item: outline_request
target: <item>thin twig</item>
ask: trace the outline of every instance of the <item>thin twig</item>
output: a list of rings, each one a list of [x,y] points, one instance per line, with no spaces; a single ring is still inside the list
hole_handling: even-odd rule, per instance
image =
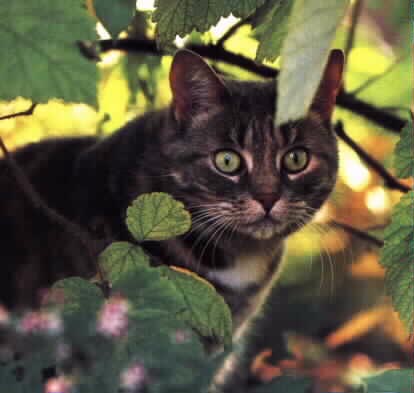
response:
[[[26,110],[19,112],[3,116],[0,116],[0,120],[4,120],[22,116],[27,116],[32,115],[37,105],[37,103],[32,103],[30,107]]]
[[[329,222],[328,221],[328,225],[332,225],[332,226],[340,228],[348,233],[365,241],[367,241],[378,247],[383,247],[384,243],[384,241],[366,232],[356,228],[347,224],[333,220]]]
[[[363,117],[395,133],[399,133],[406,123],[404,119],[396,115],[382,110],[358,98],[354,95],[342,90],[339,94],[337,100],[337,105]],[[273,78],[278,76],[278,70],[272,67],[262,64],[257,63],[245,56],[228,51],[222,47],[215,45],[208,45],[192,44],[187,47],[205,58],[224,62],[228,64],[234,65],[260,76],[267,78]],[[102,40],[98,42],[101,51],[118,50],[129,52],[133,52],[150,54],[158,56],[167,54],[158,48],[155,40],[147,39],[121,39],[119,40]]]
[[[17,183],[31,204],[53,222],[69,233],[71,235],[79,240],[87,252],[88,259],[90,260],[95,268],[101,282],[104,294],[107,298],[109,294],[109,285],[92,249],[92,240],[89,234],[76,224],[70,221],[52,208],[51,208],[34,188],[32,184],[24,172],[20,167],[14,158],[9,152],[2,138],[0,136],[0,149],[4,155],[5,161],[14,176]],[[32,107],[25,111],[6,116],[6,118],[29,115],[27,114]]]
[[[375,75],[362,82],[361,85],[356,88],[350,92],[350,94],[357,95],[361,93],[361,92],[369,87],[383,78],[395,69],[396,65],[397,66],[409,56],[411,54],[407,54],[405,55],[400,57],[394,62],[382,73],[378,75]]]
[[[338,121],[335,127],[336,135],[341,139],[351,148],[358,154],[360,158],[378,174],[382,177],[386,186],[391,189],[395,189],[404,192],[408,192],[412,189],[401,182],[389,172],[385,169],[383,165],[373,157],[353,140],[345,131],[342,122]]]
[[[356,30],[359,20],[363,6],[363,0],[356,0],[352,8],[351,21],[351,23],[349,32],[345,46],[345,59],[348,59],[350,53],[354,45]]]
[[[222,47],[224,46],[225,42],[235,34],[238,30],[238,29],[246,24],[250,23],[250,18],[248,17],[240,20],[230,27],[217,42],[216,45]]]

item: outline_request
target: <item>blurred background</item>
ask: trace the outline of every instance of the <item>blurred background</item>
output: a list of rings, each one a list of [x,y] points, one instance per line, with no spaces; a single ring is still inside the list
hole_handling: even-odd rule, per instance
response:
[[[313,303],[317,298],[334,305],[342,304],[332,316],[338,326],[357,316],[358,328],[351,330],[351,338],[342,337],[344,344],[375,329],[405,351],[409,351],[407,335],[384,295],[383,280],[384,272],[378,262],[379,249],[376,245],[328,223],[333,220],[361,229],[381,238],[384,227],[389,223],[392,208],[401,196],[400,192],[386,189],[381,178],[367,167],[353,150],[340,141],[340,170],[336,189],[313,223],[291,238],[289,243],[288,262],[281,278],[281,287],[302,288],[299,294]],[[20,117],[0,122],[0,133],[9,149],[13,150],[29,142],[35,142],[45,138],[69,135],[109,135],[129,120],[146,111],[167,105],[170,99],[168,76],[171,56],[156,56],[141,54],[128,54],[112,51],[104,53],[98,65],[100,72],[98,109],[82,104],[54,100],[38,106],[32,116]],[[355,7],[361,7],[352,47],[348,53],[345,80],[345,90],[378,107],[408,119],[413,92],[409,0],[368,0],[353,2],[338,31],[333,46],[347,51]],[[337,108],[334,117],[343,121],[348,134],[392,173],[393,169],[392,153],[399,136],[343,109]],[[258,48],[257,31],[245,24],[225,44],[226,49],[254,59]],[[178,48],[190,43],[214,43],[238,20],[232,16],[223,19],[205,34],[193,33],[186,37],[177,37],[175,43]],[[138,5],[140,11],[128,33],[130,37],[154,37],[154,27],[150,21],[150,13],[153,9],[153,0],[139,0]],[[219,71],[239,79],[250,79],[259,77],[237,67],[213,62],[213,66]],[[0,102],[0,116],[27,109],[31,102],[19,98],[11,102]],[[97,23],[97,31],[101,38],[109,38],[104,28]],[[268,65],[279,66],[277,61]]]

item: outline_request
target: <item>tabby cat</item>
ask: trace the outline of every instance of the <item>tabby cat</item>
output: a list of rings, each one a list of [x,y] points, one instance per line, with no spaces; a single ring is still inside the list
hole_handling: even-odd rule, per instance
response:
[[[281,263],[285,238],[308,222],[327,198],[334,187],[338,164],[336,140],[330,126],[330,119],[341,83],[343,64],[343,53],[336,50],[331,53],[319,88],[307,118],[275,128],[273,116],[277,99],[274,81],[239,81],[222,78],[199,56],[187,50],[180,50],[174,57],[169,78],[174,99],[168,108],[143,115],[104,140],[92,137],[66,138],[45,141],[29,145],[15,152],[13,157],[26,174],[37,191],[53,209],[88,232],[91,238],[91,248],[96,255],[107,245],[116,240],[131,240],[124,222],[127,207],[139,194],[157,191],[169,193],[183,202],[192,215],[193,222],[190,234],[161,243],[148,242],[145,246],[155,262],[179,265],[192,270],[209,280],[228,302],[237,324],[246,316],[260,293],[275,275]],[[39,289],[48,287],[59,278],[73,275],[92,276],[95,272],[85,248],[76,237],[64,230],[34,205],[17,184],[14,174],[4,160],[0,162],[0,248],[2,264],[0,283],[0,301],[12,307],[33,306],[39,303]],[[307,70],[305,65],[301,77],[305,77]]]

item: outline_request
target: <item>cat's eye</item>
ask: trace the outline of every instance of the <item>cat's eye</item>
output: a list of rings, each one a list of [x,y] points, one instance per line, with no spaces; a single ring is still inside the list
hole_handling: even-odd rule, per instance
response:
[[[216,153],[214,159],[214,163],[217,169],[222,172],[226,174],[230,175],[234,174],[240,170],[242,165],[242,160],[239,154],[231,150],[223,150]]]
[[[303,171],[307,166],[309,162],[309,153],[304,149],[300,148],[296,148],[289,151],[283,156],[282,161],[282,165],[285,170],[290,173],[297,173]]]

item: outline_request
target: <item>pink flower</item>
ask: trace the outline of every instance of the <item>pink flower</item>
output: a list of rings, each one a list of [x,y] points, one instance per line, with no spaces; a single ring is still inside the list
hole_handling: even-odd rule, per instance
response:
[[[186,330],[178,329],[171,335],[172,342],[175,344],[182,344],[191,341],[191,334],[190,332]]]
[[[10,315],[6,308],[4,306],[0,305],[0,327],[8,325],[10,321]]]
[[[64,377],[58,377],[56,378],[52,378],[47,381],[44,387],[44,393],[70,393],[72,392],[73,384],[68,378]]]
[[[124,336],[127,334],[128,324],[128,320],[129,302],[125,298],[120,295],[114,295],[105,302],[98,315],[97,328],[98,332],[105,336],[113,338],[119,338]]]
[[[56,312],[44,311],[31,311],[26,313],[20,321],[18,327],[19,331],[25,334],[32,334],[41,333],[55,336],[59,334],[63,331],[63,325],[62,321],[60,317]]]
[[[122,372],[120,376],[120,382],[121,388],[131,391],[138,392],[147,382],[148,377],[147,372],[145,368],[142,364],[138,363],[134,363],[134,364]]]

